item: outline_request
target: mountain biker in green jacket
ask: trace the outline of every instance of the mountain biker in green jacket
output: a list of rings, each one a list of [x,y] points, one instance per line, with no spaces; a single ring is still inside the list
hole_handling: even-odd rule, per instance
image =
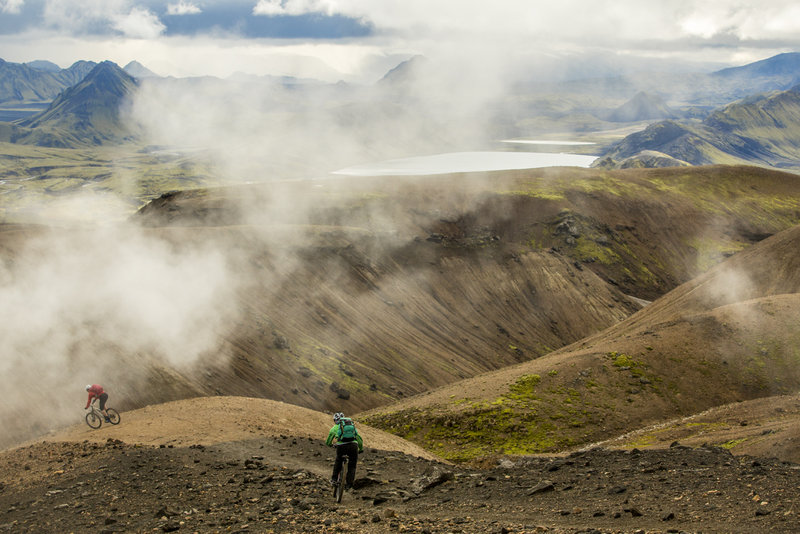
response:
[[[351,419],[344,417],[344,414],[339,412],[333,415],[334,425],[330,430],[326,442],[326,446],[334,446],[334,439],[336,450],[336,458],[333,469],[331,484],[336,485],[342,468],[343,458],[346,454],[348,458],[348,468],[345,480],[346,489],[351,489],[354,482],[358,457],[359,453],[363,452],[363,442]]]

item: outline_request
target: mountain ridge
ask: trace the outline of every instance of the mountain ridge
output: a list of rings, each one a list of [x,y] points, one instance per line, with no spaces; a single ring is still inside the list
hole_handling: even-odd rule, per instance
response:
[[[631,165],[645,151],[654,151],[693,165],[726,164],[748,163],[779,168],[800,168],[800,85],[785,91],[754,95],[719,108],[711,113],[700,123],[683,122],[672,120],[655,122],[640,132],[631,134],[611,147],[595,164],[607,167]]]
[[[780,76],[782,79],[779,84],[784,85],[792,86],[800,84],[800,53],[796,52],[784,53],[738,67],[732,67],[713,72],[712,76],[723,78],[749,78],[760,77],[762,78]]]
[[[46,110],[29,118],[18,121],[17,126],[25,129],[29,132],[13,138],[13,142],[46,146],[76,147],[85,144],[97,145],[122,142],[131,139],[130,127],[121,111],[139,85],[135,79],[111,61],[105,61],[96,65],[81,82],[67,89],[58,96]]]
[[[57,72],[50,69],[35,68],[27,64],[21,64],[13,63],[0,59],[0,103],[12,103],[45,102],[50,101],[56,97],[65,89],[77,83],[89,73],[96,63],[85,61],[78,61],[66,69],[61,69]]]
[[[614,122],[637,122],[658,119],[676,118],[675,112],[671,110],[664,100],[659,96],[640,91],[634,97],[608,115],[607,119]]]

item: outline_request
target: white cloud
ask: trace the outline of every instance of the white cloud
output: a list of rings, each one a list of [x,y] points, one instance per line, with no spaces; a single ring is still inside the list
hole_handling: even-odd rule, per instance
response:
[[[549,3],[521,0],[494,0],[490,6],[483,0],[385,0],[378,2],[371,0],[259,0],[252,13],[259,15],[297,15],[309,13],[335,14],[367,21],[382,33],[410,40],[463,41],[483,41],[486,45],[494,40],[504,45],[514,40],[521,46],[595,46],[629,48],[647,42],[657,49],[687,38],[698,38],[712,40],[716,37],[733,36],[743,39],[769,40],[778,37],[792,39],[796,45],[800,22],[800,8],[794,0],[773,0],[758,3],[735,0],[675,0],[670,2],[639,0],[566,0]]]
[[[128,14],[116,14],[111,17],[113,27],[127,37],[135,38],[150,39],[156,38],[165,30],[165,26],[163,25],[155,14],[146,9],[134,7]]]
[[[284,9],[281,0],[259,0],[253,10],[253,14],[258,15],[265,15],[269,16],[276,15],[284,15]]]
[[[709,38],[718,33],[719,29],[718,21],[708,16],[694,15],[681,22],[681,27],[687,34],[704,38]]]
[[[123,12],[129,3],[125,0],[47,0],[43,12],[43,22],[46,27],[75,34],[80,34],[108,23],[112,16]]]
[[[179,0],[179,2],[172,4],[167,5],[167,15],[181,15],[198,14],[203,11],[196,5],[190,2],[183,0]]]
[[[156,15],[146,8],[135,6],[128,0],[47,0],[43,12],[43,22],[46,27],[62,32],[75,35],[86,33],[103,34],[110,30],[120,32],[126,37],[146,39],[151,39],[160,35],[165,28]]]
[[[323,13],[328,15],[332,15],[342,12],[346,14],[348,10],[342,10],[340,4],[332,0],[259,0],[257,4],[253,9],[253,15],[260,15],[272,16],[285,15],[302,15],[312,13]]]
[[[796,39],[800,31],[800,6],[795,2],[779,2],[775,4],[771,3],[750,8],[740,14],[737,21],[738,35],[743,39]]]
[[[21,9],[25,2],[24,0],[0,0],[0,12],[4,13],[15,14],[19,14],[21,11]]]
[[[470,65],[473,70],[497,72],[497,64],[515,70],[517,58],[525,61],[535,56],[568,56],[587,51],[630,57],[662,58],[688,62],[737,65],[800,48],[800,4],[786,0],[772,0],[758,4],[736,0],[677,0],[666,2],[651,0],[564,0],[548,3],[513,0],[494,0],[489,7],[484,0],[290,0],[260,0],[247,3],[216,0],[168,0],[161,3],[169,14],[189,13],[200,6],[204,14],[236,5],[244,15],[287,16],[314,13],[356,18],[375,30],[367,36],[336,41],[246,39],[232,31],[178,38],[168,33],[153,12],[158,12],[157,0],[44,0],[45,28],[55,34],[49,41],[89,34],[93,37],[71,51],[54,47],[42,54],[46,40],[16,34],[15,43],[0,42],[6,60],[19,61],[46,58],[68,64],[79,59],[111,59],[123,63],[135,59],[147,65],[159,66],[159,72],[175,75],[226,75],[239,70],[254,74],[286,74],[321,77],[326,80],[373,81],[400,59],[420,53],[436,60]],[[7,10],[22,0],[0,0]],[[108,49],[98,49],[99,38]]]

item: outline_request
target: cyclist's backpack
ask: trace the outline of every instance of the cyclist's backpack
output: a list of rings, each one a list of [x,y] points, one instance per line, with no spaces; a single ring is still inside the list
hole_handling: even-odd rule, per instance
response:
[[[356,431],[354,423],[351,418],[342,418],[339,423],[339,430],[337,438],[338,442],[351,442],[356,440]]]

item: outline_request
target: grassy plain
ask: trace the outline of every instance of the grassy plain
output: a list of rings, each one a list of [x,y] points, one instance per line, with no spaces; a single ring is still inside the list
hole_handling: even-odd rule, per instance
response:
[[[203,154],[183,154],[134,145],[65,149],[5,143],[0,143],[0,222],[43,222],[45,211],[49,222],[64,220],[112,220],[127,217],[147,202],[168,191],[190,189],[218,184],[211,163]]]

